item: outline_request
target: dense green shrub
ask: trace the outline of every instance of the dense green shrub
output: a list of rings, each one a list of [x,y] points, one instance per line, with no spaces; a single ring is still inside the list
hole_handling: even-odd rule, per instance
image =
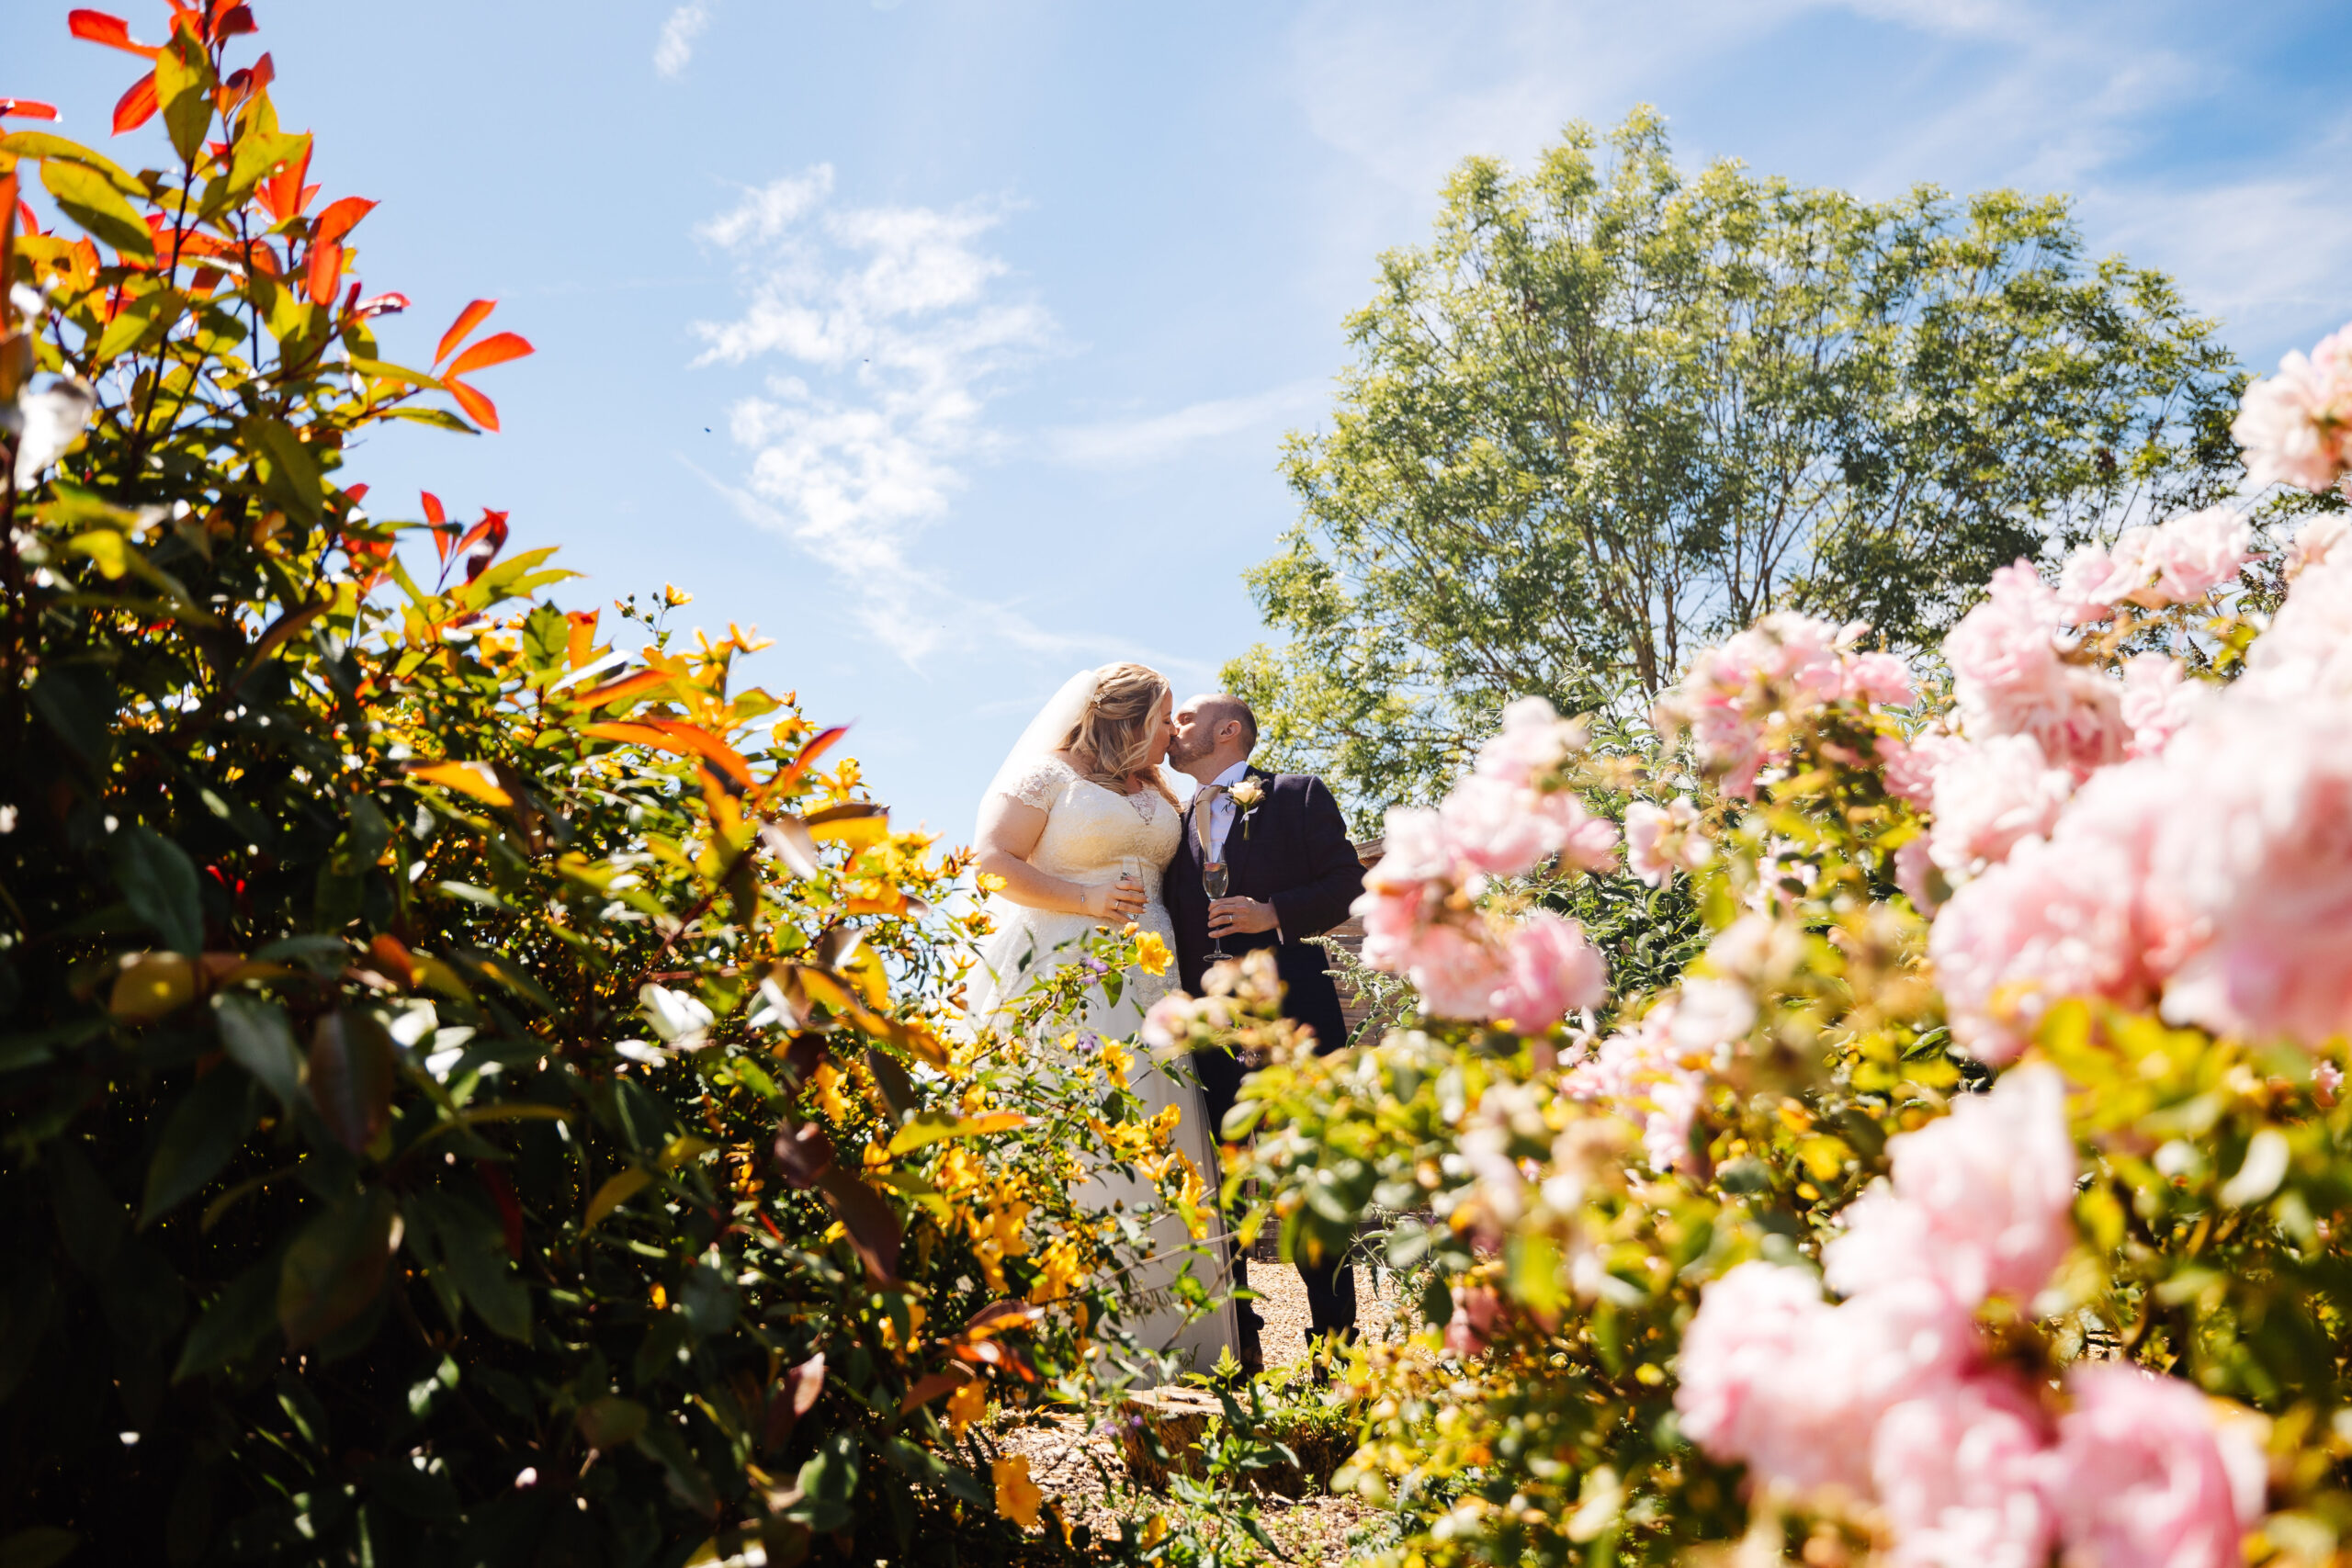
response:
[[[680,1563],[704,1543],[763,1533],[771,1562],[804,1554],[1001,1556],[1037,1510],[1018,1464],[993,1464],[975,1421],[991,1400],[1076,1399],[1115,1327],[1136,1222],[1079,1211],[1072,1191],[1102,1162],[1141,1164],[1196,1211],[1201,1184],[1102,1064],[1046,1078],[962,1021],[954,942],[978,919],[933,910],[964,863],[890,827],[830,731],[729,676],[750,634],[686,646],[667,628],[673,589],[619,648],[596,613],[560,609],[548,549],[506,555],[506,519],[389,521],[340,477],[352,436],[389,419],[495,429],[496,411],[467,378],[530,346],[511,333],[466,344],[490,305],[469,306],[423,372],[381,358],[376,328],[406,301],[345,286],[368,203],[305,186],[311,139],[278,128],[266,66],[227,63],[248,11],[175,9],[160,50],[85,12],[74,30],[153,57],[117,123],[162,115],[177,166],[138,173],[43,132],[0,141],[7,311],[0,476],[0,1558],[36,1561]],[[64,220],[43,233],[16,196],[36,175]],[[1031,998],[1037,1020],[1074,1003],[1069,985]]]

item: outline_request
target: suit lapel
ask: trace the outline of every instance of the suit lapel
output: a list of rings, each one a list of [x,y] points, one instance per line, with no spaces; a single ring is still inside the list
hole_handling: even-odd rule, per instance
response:
[[[1225,854],[1237,890],[1243,886],[1246,873],[1261,862],[1259,836],[1265,829],[1265,807],[1271,802],[1272,773],[1252,766],[1246,771],[1245,778],[1256,780],[1266,788],[1266,797],[1261,800],[1254,819],[1245,824],[1242,814],[1238,811],[1226,842]]]

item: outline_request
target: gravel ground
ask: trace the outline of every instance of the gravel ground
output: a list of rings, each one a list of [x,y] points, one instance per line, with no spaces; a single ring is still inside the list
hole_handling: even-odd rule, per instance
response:
[[[1122,1485],[1126,1478],[1118,1443],[1108,1431],[1098,1432],[1081,1416],[1056,1416],[999,1434],[1005,1451],[1029,1457],[1031,1482],[1059,1506],[1066,1521],[1108,1534],[1118,1527],[1105,1502],[1104,1472]],[[1375,1521],[1379,1511],[1353,1497],[1318,1495],[1292,1500],[1270,1494],[1257,1499],[1261,1524],[1283,1552],[1301,1562],[1339,1562],[1348,1558],[1350,1534]],[[1295,1269],[1276,1261],[1253,1259],[1250,1266],[1250,1286],[1261,1297],[1255,1305],[1264,1319],[1261,1346],[1270,1370],[1295,1362],[1306,1354],[1307,1309],[1303,1283]],[[1374,1292],[1367,1269],[1357,1269],[1360,1329],[1374,1336],[1385,1334],[1395,1316],[1395,1301]]]
[[[1306,1356],[1309,1316],[1304,1285],[1295,1269],[1277,1261],[1252,1259],[1248,1266],[1250,1288],[1260,1296],[1254,1306],[1264,1321],[1261,1333],[1261,1347],[1264,1363],[1270,1370],[1293,1363]],[[1374,1292],[1369,1269],[1355,1269],[1359,1331],[1374,1338],[1384,1337],[1395,1316],[1395,1299]]]

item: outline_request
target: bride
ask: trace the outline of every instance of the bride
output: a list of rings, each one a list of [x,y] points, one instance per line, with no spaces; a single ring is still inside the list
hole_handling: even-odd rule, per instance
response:
[[[1172,694],[1165,678],[1146,666],[1123,662],[1080,673],[1066,683],[1023,735],[992,784],[978,812],[977,870],[1003,879],[989,903],[996,929],[980,952],[989,980],[977,1017],[995,1018],[1040,972],[1083,957],[1079,942],[1093,928],[1132,922],[1174,948],[1173,926],[1160,895],[1161,873],[1179,846],[1182,813],[1159,772],[1171,731]],[[1205,1371],[1228,1345],[1239,1349],[1232,1303],[1223,1299],[1207,1317],[1189,1325],[1165,1292],[1187,1266],[1217,1295],[1224,1286],[1204,1254],[1184,1255],[1192,1241],[1180,1219],[1169,1213],[1152,1225],[1154,1261],[1144,1265],[1139,1281],[1161,1304],[1135,1328],[1140,1341]],[[1219,1179],[1216,1150],[1196,1084],[1179,1081],[1139,1052],[1129,1083],[1149,1113],[1179,1107],[1176,1144],[1213,1190]],[[1170,982],[1138,969],[1127,972],[1115,1005],[1097,987],[1089,993],[1082,1026],[1106,1038],[1132,1038]],[[1151,1195],[1142,1179],[1113,1174],[1095,1178],[1079,1194],[1093,1209],[1136,1202]]]

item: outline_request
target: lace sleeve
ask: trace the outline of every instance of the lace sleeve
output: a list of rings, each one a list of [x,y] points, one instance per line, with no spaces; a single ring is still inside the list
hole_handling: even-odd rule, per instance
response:
[[[1023,804],[1040,809],[1049,809],[1070,776],[1070,770],[1057,759],[1046,758],[1040,760],[1014,778],[1001,792]]]

